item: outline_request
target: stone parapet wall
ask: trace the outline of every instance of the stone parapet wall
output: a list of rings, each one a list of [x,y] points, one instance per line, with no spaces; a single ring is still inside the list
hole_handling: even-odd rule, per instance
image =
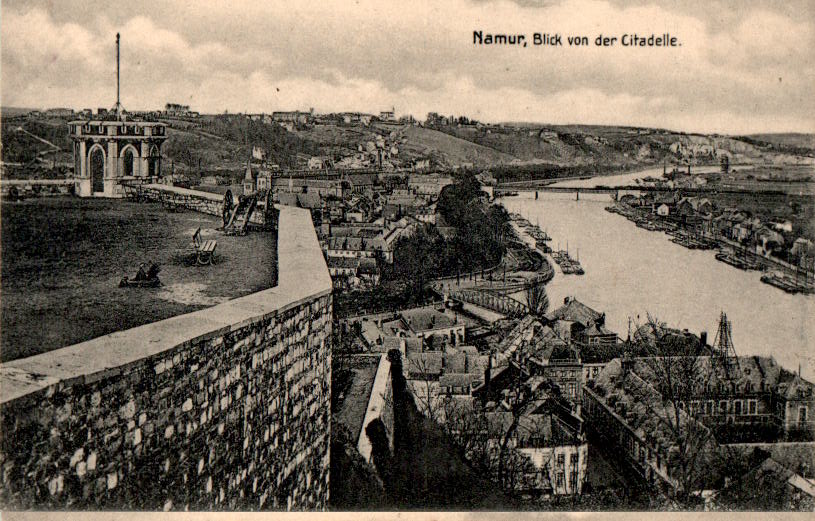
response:
[[[213,193],[154,183],[142,185],[137,188],[140,198],[148,200],[161,202],[211,215],[222,216],[224,196]],[[263,212],[257,208],[250,218],[250,223],[261,225],[266,224]]]
[[[278,240],[279,283],[276,287],[201,310],[0,365],[0,505],[6,509],[195,509],[199,510],[324,509],[328,502],[330,429],[330,342],[332,307],[331,281],[307,210],[281,207]]]
[[[0,194],[7,196],[14,192],[21,196],[67,195],[73,192],[75,184],[74,179],[0,179]]]
[[[391,366],[387,353],[381,355],[377,370],[370,394],[366,411],[358,437],[357,446],[358,451],[367,462],[371,463],[373,447],[366,430],[369,424],[378,418],[383,422],[390,449],[393,450],[393,437],[394,423]]]

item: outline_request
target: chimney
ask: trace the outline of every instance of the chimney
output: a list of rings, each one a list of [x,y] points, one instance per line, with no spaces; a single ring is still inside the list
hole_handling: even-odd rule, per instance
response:
[[[629,356],[631,355],[625,354],[621,360],[621,366],[622,372],[621,376],[625,376],[633,370],[634,364],[634,360]]]
[[[702,347],[708,346],[707,345],[707,333],[706,331],[702,331],[700,334],[700,343]]]

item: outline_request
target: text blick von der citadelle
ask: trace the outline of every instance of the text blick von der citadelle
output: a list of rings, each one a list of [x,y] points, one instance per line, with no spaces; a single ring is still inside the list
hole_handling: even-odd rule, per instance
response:
[[[682,45],[678,38],[669,33],[640,35],[636,33],[626,33],[620,36],[607,36],[602,34],[591,37],[580,35],[563,35],[559,33],[532,33],[531,37],[522,33],[487,33],[481,30],[473,30],[473,45],[478,46],[555,47],[614,47],[618,46],[627,47],[678,47]]]

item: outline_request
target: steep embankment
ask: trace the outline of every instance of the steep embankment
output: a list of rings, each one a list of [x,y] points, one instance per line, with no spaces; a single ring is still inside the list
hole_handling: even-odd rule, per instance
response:
[[[454,136],[432,129],[409,126],[404,129],[403,134],[407,139],[402,146],[405,151],[416,155],[436,158],[440,163],[452,166],[464,163],[471,163],[477,166],[485,166],[500,163],[509,163],[516,159],[515,156]]]
[[[553,126],[530,125],[490,128],[469,125],[439,127],[440,132],[511,155],[527,163],[543,162],[558,165],[606,165],[624,167],[658,163],[664,161],[696,164],[717,162],[727,155],[732,163],[763,162],[779,164],[799,164],[807,161],[803,156],[812,157],[815,147],[807,144],[813,136],[801,134],[774,134],[749,137],[734,137],[715,135],[690,134],[658,129],[577,125]]]

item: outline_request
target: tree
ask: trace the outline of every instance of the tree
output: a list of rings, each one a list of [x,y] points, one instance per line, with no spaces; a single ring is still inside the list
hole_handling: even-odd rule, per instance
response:
[[[500,441],[497,466],[497,477],[503,489],[513,489],[517,477],[517,468],[519,461],[514,454],[515,450],[509,445],[514,438],[517,442],[518,427],[525,410],[534,398],[534,394],[523,384],[523,377],[524,369],[519,360],[517,365],[518,375],[515,387],[508,395],[509,412],[511,413],[511,421],[507,428],[500,433]],[[525,339],[524,343],[529,342]]]
[[[440,398],[439,385],[433,362],[428,355],[431,353],[421,353],[420,356],[408,357],[408,367],[409,375],[412,374],[417,378],[411,378],[411,387],[418,410],[434,423],[438,423],[442,418],[440,413],[444,407]]]
[[[702,409],[696,405],[709,387],[716,368],[710,363],[714,360],[706,355],[706,347],[696,342],[692,342],[672,333],[656,318],[648,314],[647,335],[638,335],[638,347],[643,356],[629,362],[634,366],[624,374],[626,390],[633,396],[638,404],[645,407],[647,417],[656,422],[658,434],[652,431],[647,433],[655,443],[659,435],[664,435],[668,438],[663,440],[670,448],[667,457],[668,472],[675,483],[676,500],[688,505],[691,494],[703,477],[702,472],[716,448],[713,431],[704,424],[701,417]]]
[[[475,400],[463,400],[448,396],[441,398],[444,430],[450,439],[475,469],[490,477],[506,491],[541,489],[551,486],[549,472],[553,452],[538,468],[529,458],[518,449],[523,440],[530,440],[534,443],[548,442],[543,416],[529,415],[528,406],[535,400],[535,394],[523,385],[520,377],[504,407],[494,411],[488,411]],[[511,410],[506,410],[507,404]]]
[[[544,284],[538,283],[527,288],[526,294],[527,304],[531,313],[537,316],[541,316],[547,312],[549,303]]]

